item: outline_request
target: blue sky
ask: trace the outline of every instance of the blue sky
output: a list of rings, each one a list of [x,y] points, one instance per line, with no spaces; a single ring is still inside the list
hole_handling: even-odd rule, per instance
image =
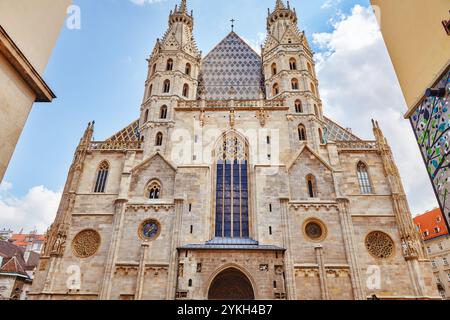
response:
[[[63,187],[75,148],[88,122],[96,120],[95,139],[103,140],[138,118],[147,70],[146,60],[151,52],[157,38],[162,37],[167,27],[169,12],[180,0],[145,1],[143,5],[135,4],[140,0],[73,0],[81,8],[81,30],[63,29],[45,73],[44,78],[58,97],[52,104],[35,104],[12,159],[0,191],[0,204],[6,205],[12,214],[18,213],[11,208],[26,200],[32,189],[39,185],[48,192],[57,194]],[[322,94],[326,114],[331,114],[346,127],[351,127],[364,138],[371,139],[370,117],[385,118],[387,123],[393,118],[397,121],[387,125],[387,135],[401,161],[403,152],[399,146],[405,142],[397,136],[407,135],[409,145],[408,152],[420,159],[410,131],[401,116],[406,108],[383,43],[379,34],[367,38],[360,30],[365,30],[365,22],[371,23],[369,31],[378,32],[366,0],[291,0],[291,6],[296,8],[299,19],[299,28],[305,31],[313,48],[318,54],[318,75],[323,89]],[[188,0],[188,7],[194,10],[195,24],[194,34],[199,48],[205,56],[230,30],[230,19],[235,18],[235,31],[255,47],[261,43],[266,29],[267,8],[273,9],[276,0]],[[380,92],[390,92],[387,103],[378,95],[373,97],[373,104],[367,103],[364,123],[345,114],[355,108],[361,111],[361,106],[352,106],[355,100],[352,96],[344,101],[332,94],[331,86],[351,87],[355,70],[360,70],[368,63],[378,71],[380,64],[387,73],[381,77],[392,85],[379,88]],[[407,178],[406,186],[410,200],[414,198],[413,211],[420,211],[435,206],[426,176],[422,175],[420,184]],[[337,69],[333,60],[343,59],[348,62],[351,55],[355,55],[361,66],[351,66],[346,70]],[[416,160],[413,167],[400,171],[406,176],[420,168],[421,162]],[[371,62],[365,61],[364,50],[379,52]],[[0,224],[17,228],[14,222],[0,218]],[[420,199],[415,199],[419,189],[425,194]],[[361,87],[361,101],[368,98]],[[25,215],[25,211],[32,214],[33,208],[20,211]],[[381,114],[379,108],[390,109]],[[54,213],[44,215],[49,219]],[[379,79],[367,79],[375,83]],[[348,35],[356,40],[345,39]],[[356,49],[348,52],[347,47]]]

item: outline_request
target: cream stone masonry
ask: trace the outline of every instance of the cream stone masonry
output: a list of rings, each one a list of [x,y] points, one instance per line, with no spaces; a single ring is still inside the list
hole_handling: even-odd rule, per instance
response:
[[[203,60],[193,38],[194,14],[188,12],[186,0],[170,14],[168,32],[157,42],[148,62],[149,71],[139,119],[105,141],[93,141],[94,123],[89,124],[75,153],[56,219],[49,230],[30,296],[35,299],[111,299],[115,300],[180,299],[366,299],[374,295],[387,299],[440,299],[433,280],[430,260],[422,248],[421,238],[413,224],[400,177],[389,146],[378,124],[373,120],[374,140],[364,141],[324,116],[312,53],[304,32],[297,30],[297,12],[279,0],[267,19],[268,35],[260,57],[233,30]]]

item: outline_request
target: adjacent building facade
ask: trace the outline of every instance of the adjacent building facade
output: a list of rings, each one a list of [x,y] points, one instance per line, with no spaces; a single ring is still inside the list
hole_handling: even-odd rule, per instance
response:
[[[0,5],[0,140],[0,182],[1,182],[34,102],[51,102],[55,96],[42,77],[44,71],[65,19],[67,9],[72,0],[1,0]]]
[[[422,234],[426,251],[429,255],[432,262],[433,271],[435,282],[439,292],[444,299],[450,299],[450,236],[440,209],[435,209],[414,218],[414,222]]]
[[[450,122],[449,103],[450,81],[450,9],[447,0],[434,0],[430,1],[414,0],[371,0],[379,19],[381,30],[403,92],[408,108],[405,118],[409,119],[414,132],[436,195],[448,227],[450,224],[450,171],[448,170],[450,162]]]
[[[373,120],[374,140],[362,140],[325,116],[311,50],[305,33],[298,30],[296,10],[279,0],[267,17],[268,36],[260,56],[234,32],[229,33],[210,53],[202,57],[193,38],[194,20],[185,0],[170,13],[168,31],[158,40],[148,60],[148,75],[139,119],[104,141],[92,141],[94,124],[90,123],[81,139],[73,160],[56,218],[48,233],[30,296],[34,299],[309,299],[366,299],[374,294],[383,299],[440,299],[433,279],[430,260],[423,248],[421,237],[413,223],[400,177],[389,146],[378,124]]]
[[[38,234],[36,230],[33,231],[29,233],[24,233],[12,234],[12,235],[9,239],[9,241],[15,245],[28,250],[31,251],[35,252],[40,253],[41,250],[45,241],[45,235],[41,234]]]
[[[15,245],[9,241],[0,241],[0,300],[26,300],[33,280],[35,270],[39,260],[39,254]]]

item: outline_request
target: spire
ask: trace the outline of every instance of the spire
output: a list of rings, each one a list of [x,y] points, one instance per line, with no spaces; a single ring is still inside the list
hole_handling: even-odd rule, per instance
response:
[[[181,0],[180,8],[179,12],[182,13],[186,13],[187,11],[187,0]]]
[[[180,22],[188,25],[191,30],[192,30],[193,26],[193,11],[190,12],[192,13],[188,13],[187,8],[187,0],[181,0],[180,6],[176,5],[175,6],[175,10],[170,12],[169,20],[169,24],[170,26],[176,22]]]
[[[276,3],[275,10],[281,10],[286,9],[286,8],[282,0],[276,0]]]

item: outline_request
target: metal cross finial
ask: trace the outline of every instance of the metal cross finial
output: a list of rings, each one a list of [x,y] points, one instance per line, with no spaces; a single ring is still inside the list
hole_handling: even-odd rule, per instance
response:
[[[234,19],[229,20],[231,21],[232,25],[231,26],[233,32],[234,30],[234,22],[237,20]]]

